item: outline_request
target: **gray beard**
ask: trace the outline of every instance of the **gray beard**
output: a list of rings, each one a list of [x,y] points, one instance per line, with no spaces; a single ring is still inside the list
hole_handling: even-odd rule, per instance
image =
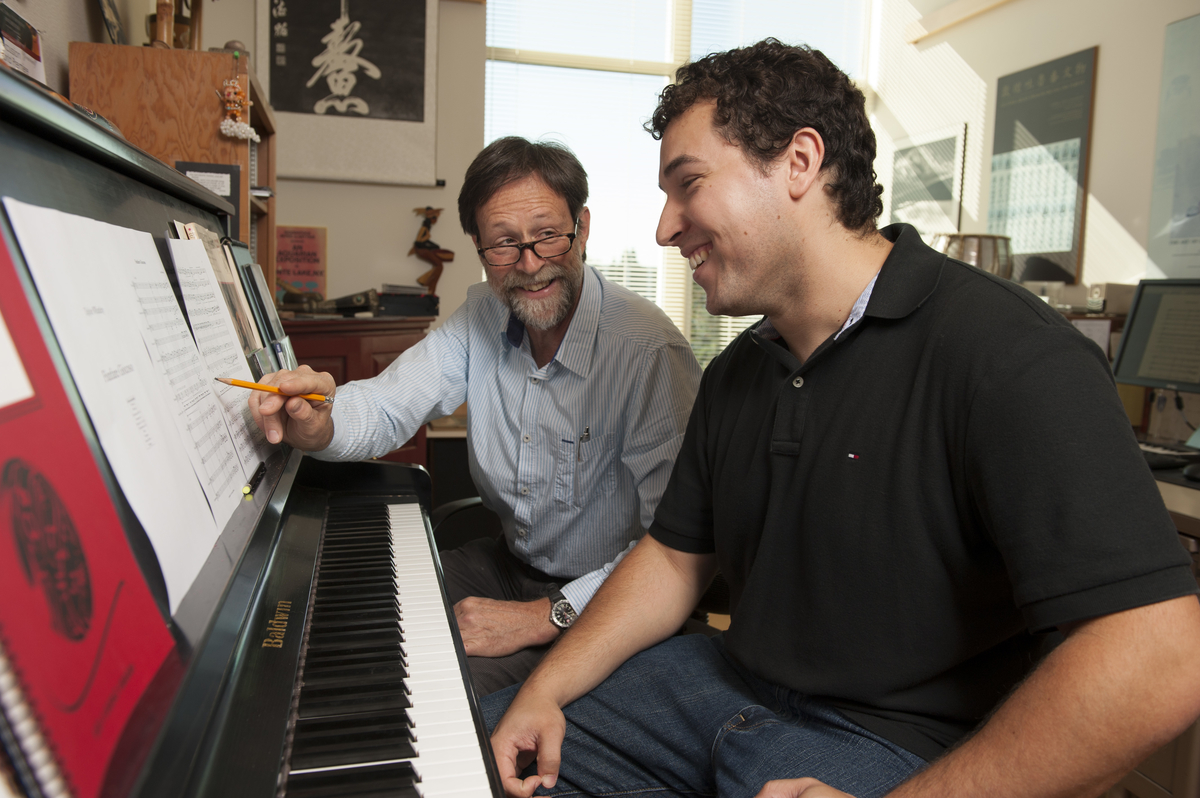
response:
[[[544,331],[552,329],[560,324],[570,313],[581,290],[583,280],[582,261],[576,261],[566,267],[549,262],[535,275],[530,276],[514,270],[505,276],[499,285],[492,284],[493,292],[526,327]],[[565,289],[554,299],[530,299],[518,296],[515,289],[552,278],[558,279]]]

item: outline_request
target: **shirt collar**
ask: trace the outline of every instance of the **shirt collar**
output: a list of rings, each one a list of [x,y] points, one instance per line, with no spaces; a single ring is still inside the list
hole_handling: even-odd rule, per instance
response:
[[[847,320],[834,336],[835,340],[863,316],[868,304],[879,275],[877,272],[854,304]],[[753,333],[766,340],[779,340],[781,336],[771,322],[768,317],[764,317],[753,329]]]
[[[848,318],[838,332],[834,336],[835,340],[844,332],[855,323],[863,316],[868,304],[879,276],[878,271],[868,284],[858,298],[852,308]]]
[[[834,338],[838,337],[865,315],[892,319],[904,317],[918,308],[933,293],[947,257],[926,246],[915,229],[908,224],[893,224],[879,231],[893,246],[882,267],[856,301],[847,320]],[[778,340],[781,336],[765,316],[751,331],[763,340]]]
[[[894,244],[877,277],[877,281],[864,315],[878,318],[899,319],[911,314],[931,296],[937,285],[948,256],[932,249],[923,242],[915,228],[906,224],[896,224],[883,228],[880,233]]]
[[[583,265],[583,283],[579,300],[565,335],[553,359],[569,370],[581,376],[586,376],[590,370],[594,348],[594,342],[598,331],[603,292],[601,281],[591,266]],[[525,337],[526,326],[510,311],[503,334],[508,344],[514,348],[520,347]]]

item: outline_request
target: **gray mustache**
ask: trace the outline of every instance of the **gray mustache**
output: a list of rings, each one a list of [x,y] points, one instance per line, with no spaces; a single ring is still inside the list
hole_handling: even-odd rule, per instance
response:
[[[563,276],[566,270],[561,267],[553,267],[547,266],[534,275],[528,276],[512,272],[504,277],[504,289],[521,288],[535,284],[542,283]]]

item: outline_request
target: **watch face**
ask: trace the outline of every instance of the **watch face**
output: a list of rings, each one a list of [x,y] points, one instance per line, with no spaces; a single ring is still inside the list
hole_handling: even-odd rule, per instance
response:
[[[551,614],[551,621],[557,626],[563,629],[568,628],[573,623],[577,616],[574,610],[565,599],[553,603]]]

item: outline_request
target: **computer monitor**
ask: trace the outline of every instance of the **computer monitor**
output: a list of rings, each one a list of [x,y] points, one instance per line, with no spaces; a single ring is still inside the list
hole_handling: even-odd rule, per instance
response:
[[[1113,366],[1114,374],[1117,382],[1200,394],[1200,279],[1141,280],[1135,292]]]

